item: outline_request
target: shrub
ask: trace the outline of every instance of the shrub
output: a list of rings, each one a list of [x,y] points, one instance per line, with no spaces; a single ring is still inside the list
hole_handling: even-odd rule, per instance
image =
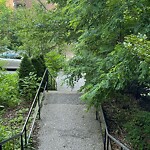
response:
[[[31,61],[35,69],[36,75],[37,73],[37,77],[42,77],[45,70],[45,68],[42,61],[41,61],[40,57],[35,57],[31,59]]]
[[[132,144],[134,149],[141,150],[146,150],[150,149],[150,112],[143,111],[139,111],[135,113],[131,121],[126,123],[125,126],[126,130],[128,134],[127,137],[128,135],[127,139],[128,138]]]
[[[10,137],[11,137],[12,134],[9,130],[8,132],[8,128],[2,125],[0,125],[0,142]]]
[[[44,77],[43,76],[43,75],[45,71],[46,67],[44,57],[43,55],[38,55],[40,56],[35,57],[34,56],[31,60],[36,72],[38,78]],[[48,77],[44,78],[43,84],[41,90],[42,91],[46,82],[47,78]],[[40,80],[39,81],[40,83]]]
[[[24,57],[21,62],[19,72],[19,90],[23,89],[22,88],[23,80],[24,78],[29,76],[30,72],[35,72],[35,70],[32,64],[30,59],[29,59],[27,55],[25,56]]]
[[[35,70],[33,66],[31,61],[27,55],[25,55],[21,62],[19,72],[19,79],[29,76],[30,71],[31,72],[34,72]]]
[[[0,91],[0,103],[1,105],[11,107],[19,104],[20,103],[18,90],[18,75],[16,74],[5,74],[4,72],[2,73],[1,71],[0,76],[0,88],[1,86]]]
[[[36,93],[36,90],[39,84],[39,82],[38,84],[39,80],[36,75],[36,73],[35,75],[32,71],[31,73],[30,71],[29,76],[27,76],[22,79],[20,79],[22,83],[21,85],[22,87],[21,92],[20,92],[22,96],[24,99],[29,101],[33,99]]]

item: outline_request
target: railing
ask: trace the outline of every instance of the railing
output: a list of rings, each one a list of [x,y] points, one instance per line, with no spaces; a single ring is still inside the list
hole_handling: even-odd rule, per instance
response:
[[[104,150],[113,150],[112,145],[111,147],[111,142],[115,143],[117,146],[117,150],[131,150],[123,144],[118,140],[111,135],[109,134],[108,130],[104,116],[104,114],[102,108],[100,107],[101,108],[97,111],[96,112],[96,119],[100,121],[101,125],[102,132],[104,139]]]
[[[47,87],[50,89],[48,90],[57,90],[57,84],[55,79],[49,72],[48,74],[48,79],[51,80],[47,83],[49,83]]]
[[[50,74],[47,69],[46,69],[43,75],[42,79],[38,88],[36,94],[29,110],[28,114],[21,132],[1,142],[0,143],[0,150],[4,150],[2,149],[9,150],[14,150],[19,149],[24,150],[27,146],[29,143],[30,138],[33,130],[34,128],[35,121],[38,114],[38,116],[40,120],[41,104],[42,100],[44,96],[45,90],[47,89],[48,91],[47,85],[48,87],[48,80],[50,76],[50,85],[49,85],[52,89],[52,86],[54,86],[53,89],[55,89],[57,88],[56,83],[54,80],[54,79]]]

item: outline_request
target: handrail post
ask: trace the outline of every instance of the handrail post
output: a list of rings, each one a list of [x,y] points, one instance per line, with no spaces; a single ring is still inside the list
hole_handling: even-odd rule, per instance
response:
[[[0,150],[2,150],[2,145],[0,145]]]
[[[38,104],[39,109],[38,107],[39,117],[39,121],[41,118],[41,116],[40,112],[41,114],[40,102],[40,93],[38,93],[38,98],[37,96]]]
[[[106,130],[105,128],[104,139],[104,150],[106,150],[106,141],[107,133],[106,135]]]
[[[109,140],[110,140],[109,136],[107,136],[107,150],[109,150]]]
[[[96,120],[98,120],[98,111],[96,109]]]
[[[53,86],[53,80],[51,75],[50,74],[50,78],[51,84],[50,82],[51,86],[50,88],[51,88],[52,91],[53,89],[52,90]]]
[[[21,135],[21,150],[24,150],[23,141],[23,135]]]
[[[27,144],[27,130],[26,125],[24,130],[25,132],[25,147]]]
[[[46,80],[47,84],[46,89],[48,93],[48,89],[49,77],[49,73],[47,69],[46,76],[46,78],[47,82]]]

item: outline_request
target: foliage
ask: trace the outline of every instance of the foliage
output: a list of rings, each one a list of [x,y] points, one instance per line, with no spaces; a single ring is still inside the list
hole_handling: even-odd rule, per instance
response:
[[[10,24],[15,36],[20,44],[20,46],[18,43],[18,49],[23,50],[24,50],[27,55],[31,57],[36,55],[38,54],[36,53],[45,55],[48,52],[53,49],[61,49],[63,44],[64,30],[66,30],[66,29],[61,23],[61,19],[58,14],[60,13],[58,11],[52,10],[47,11],[41,7],[37,5],[35,5],[31,8],[27,9],[18,9],[18,10],[11,13],[11,17]],[[58,28],[62,29],[61,33],[57,32]]]
[[[79,78],[83,77],[86,79],[85,84],[81,89],[86,93],[81,97],[88,102],[90,106],[94,105],[96,108],[101,103],[106,100],[112,99],[117,97],[117,95],[125,92],[133,94],[137,99],[142,95],[147,95],[149,92],[149,49],[149,40],[150,26],[146,25],[150,20],[146,18],[149,15],[150,9],[148,5],[149,1],[145,0],[141,2],[137,1],[107,1],[103,2],[99,1],[92,1],[87,2],[86,0],[81,1],[78,0],[74,1],[67,1],[67,5],[61,9],[64,16],[68,19],[68,34],[71,41],[73,38],[76,43],[76,56],[69,62],[68,77],[69,83],[73,85],[74,82],[78,81]],[[132,91],[129,89],[135,89]],[[134,7],[130,7],[134,5]]]
[[[92,106],[99,107],[104,101],[113,101],[119,99],[124,105],[128,105],[124,98],[120,99],[118,97],[125,97],[126,94],[132,94],[137,99],[149,96],[150,82],[150,43],[149,39],[150,39],[150,0],[142,0],[138,1],[134,0],[130,1],[109,0],[103,1],[96,0],[92,1],[82,0],[83,1],[77,0],[72,1],[70,0],[66,0],[63,7],[61,6],[63,20],[67,20],[67,42],[74,42],[76,46],[76,50],[75,57],[69,61],[67,72],[68,78],[68,82],[72,87],[81,77],[85,77],[85,85],[81,89],[84,93],[82,97],[88,104],[89,108]],[[146,139],[142,140],[142,136],[139,138],[140,133],[143,128],[137,128],[133,122],[129,129],[130,131],[134,130],[133,135],[129,135],[133,143],[143,145]],[[133,116],[133,119],[140,120],[147,129],[141,133],[147,138],[149,138],[149,134],[147,134],[149,124],[146,120],[145,114],[141,114],[146,121],[142,121],[140,116]],[[62,3],[58,0],[52,0],[55,2]],[[126,115],[121,117],[126,119]],[[137,142],[137,138],[141,139]],[[132,108],[132,104],[129,104]],[[129,113],[127,109],[127,114]]]
[[[21,88],[20,93],[23,98],[28,101],[34,100],[33,99],[36,93],[37,88],[39,85],[39,79],[41,78],[37,78],[36,74],[35,74],[32,72],[30,72],[29,75],[21,79],[20,78],[21,84]]]
[[[19,104],[20,103],[18,89],[18,75],[16,74],[7,74],[3,72],[0,72],[0,88],[1,86],[0,91],[0,101],[1,105],[11,107]]]
[[[8,20],[9,16],[8,18],[9,14],[9,11],[5,4],[6,1],[5,0],[1,0],[0,3],[0,47],[7,45],[11,44],[10,43],[10,42],[7,36],[5,36],[8,30]]]
[[[19,72],[19,90],[22,97],[23,99],[28,101],[33,100],[34,96],[35,96],[36,90],[39,84],[39,80],[41,75],[41,72],[40,71],[38,75],[40,75],[39,78],[36,73],[38,73],[37,70],[36,70],[39,65],[40,64],[41,66],[41,64],[40,62],[36,68],[36,69],[34,67],[32,63],[30,58],[26,55],[22,60],[20,65]],[[36,65],[35,63],[34,65]],[[39,69],[41,69],[40,67]],[[43,71],[42,69],[41,71]]]
[[[37,56],[32,58],[31,61],[36,71],[37,77],[42,77],[46,68],[46,67],[45,63],[43,59],[44,59],[42,55],[41,56]]]
[[[0,125],[0,142],[10,137],[11,137],[12,134],[11,131],[8,129],[9,128],[3,125]],[[5,148],[8,149],[9,149],[9,147],[10,145],[7,146],[6,144]]]
[[[50,51],[50,52],[46,54],[45,59],[46,65],[48,69],[52,76],[53,75],[55,78],[57,76],[57,72],[61,70],[64,66],[65,65],[64,61],[64,57],[62,55],[55,51]]]
[[[24,78],[29,76],[30,72],[34,72],[35,70],[33,66],[31,61],[27,55],[25,56],[24,57],[21,62],[20,64],[19,73],[19,89],[22,89],[22,81]]]
[[[85,93],[82,97],[89,105],[97,107],[105,101],[109,100],[116,99],[125,93],[133,94],[137,98],[144,96],[149,96],[150,83],[149,79],[150,71],[150,55],[149,51],[150,47],[150,0],[138,0],[140,1],[132,0],[111,0],[102,1],[96,0],[92,1],[82,0],[62,0],[64,1],[56,0],[52,0],[50,1],[58,3],[56,10],[46,12],[38,6],[33,9],[21,9],[12,13],[6,13],[4,16],[0,17],[0,21],[5,24],[4,28],[0,23],[1,30],[0,35],[2,43],[6,43],[7,46],[15,47],[15,42],[12,41],[11,35],[14,35],[19,42],[17,46],[21,49],[25,50],[28,56],[33,56],[38,53],[46,55],[45,60],[50,71],[55,77],[57,71],[64,67],[63,60],[56,51],[61,51],[64,42],[71,43],[75,43],[76,47],[76,55],[73,59],[69,61],[68,71],[67,71],[69,83],[73,85],[79,78],[84,77],[86,81],[82,89]],[[51,50],[47,55],[45,54]]]
[[[6,61],[4,60],[0,60],[0,71],[3,70],[3,66],[6,65]]]
[[[58,3],[60,7],[65,6],[67,4],[67,0],[47,0],[48,3],[52,2],[50,3],[56,3],[58,6]]]
[[[150,142],[149,144],[150,136],[150,125],[149,127],[150,121],[150,112],[141,111],[137,111],[139,112],[136,112],[130,122],[127,122],[125,125],[126,131],[128,134],[128,138],[131,142],[133,144],[133,148],[136,149],[141,150],[145,149],[146,150],[150,149]]]
[[[25,105],[20,108],[22,109],[18,109],[17,107],[14,107],[14,110],[9,109],[4,111],[2,116],[0,116],[1,120],[0,118],[0,132],[1,130],[0,135],[0,142],[1,142],[21,132],[23,125],[24,125],[25,117],[24,117],[25,115],[28,111],[29,110],[26,105]],[[20,137],[12,140],[11,140],[3,145],[3,149],[6,150],[8,150],[19,149],[21,145],[20,141]],[[9,114],[9,116],[7,117],[5,117],[8,112]],[[15,112],[15,114],[12,113]],[[5,113],[6,111],[6,115]]]
[[[13,18],[12,16],[13,10],[6,6],[8,2],[7,0],[1,0],[0,5],[0,47],[3,48],[1,47],[7,48],[7,47],[12,50],[17,50],[17,47],[21,45],[21,42],[18,37],[14,29],[14,25],[11,24],[12,20],[13,22]]]
[[[0,125],[0,142],[6,139],[11,136],[12,133],[7,129],[9,128],[3,125]]]

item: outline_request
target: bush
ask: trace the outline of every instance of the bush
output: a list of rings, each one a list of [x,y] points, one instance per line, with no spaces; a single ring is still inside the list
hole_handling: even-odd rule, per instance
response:
[[[30,72],[35,72],[35,70],[32,64],[30,59],[29,59],[27,55],[22,59],[20,66],[19,73],[19,90],[23,89],[22,88],[23,81],[22,83],[22,81],[24,78],[29,76]]]
[[[33,99],[36,93],[36,90],[39,85],[39,80],[36,75],[32,72],[31,73],[30,71],[29,76],[25,77],[22,79],[20,79],[22,83],[21,85],[22,87],[21,92],[20,92],[22,96],[24,99],[29,101]]]
[[[129,140],[132,144],[134,149],[139,150],[149,150],[150,148],[150,112],[140,111],[139,111],[135,113],[131,121],[126,123],[125,126],[126,130],[128,134],[128,136],[127,134]]]
[[[44,57],[43,55],[38,55],[40,56],[35,57],[34,56],[31,60],[36,72],[37,76],[37,78],[42,78],[46,68]],[[48,77],[46,76],[44,79],[41,90],[41,93],[43,91],[46,81]],[[40,79],[39,82],[40,84]]]
[[[18,90],[18,75],[16,74],[7,74],[0,72],[0,88],[1,86],[0,91],[0,104],[4,106],[11,107],[12,107],[19,104],[20,102],[19,98],[18,100],[19,95]]]
[[[12,134],[9,130],[8,132],[8,128],[2,125],[0,125],[0,142],[12,136]]]
[[[46,68],[44,60],[41,54],[40,56],[34,57],[31,59],[31,61],[35,69],[35,71],[37,75],[37,77],[42,77]]]
[[[19,72],[19,79],[29,76],[30,71],[31,72],[35,72],[35,70],[33,66],[31,61],[27,55],[25,55],[21,62]]]

